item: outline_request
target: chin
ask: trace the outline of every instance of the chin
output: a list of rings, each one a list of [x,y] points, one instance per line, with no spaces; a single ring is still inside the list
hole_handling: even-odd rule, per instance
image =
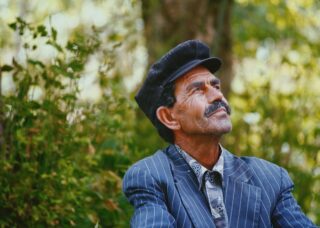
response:
[[[232,125],[229,121],[228,123],[220,124],[215,130],[215,131],[218,135],[222,135],[228,133],[232,131]]]
[[[227,134],[228,133],[232,131],[232,125],[230,121],[227,127],[226,125]]]

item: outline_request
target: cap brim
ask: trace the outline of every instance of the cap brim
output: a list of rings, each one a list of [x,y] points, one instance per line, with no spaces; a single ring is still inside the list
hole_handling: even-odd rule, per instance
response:
[[[189,71],[198,66],[201,65],[205,67],[212,73],[214,73],[219,70],[220,66],[221,66],[222,62],[219,58],[214,57],[210,57],[212,58],[209,58],[201,60],[194,60],[186,64],[181,67],[175,72],[173,74],[170,78],[170,80],[166,81],[164,84],[175,81],[177,79],[185,74]]]

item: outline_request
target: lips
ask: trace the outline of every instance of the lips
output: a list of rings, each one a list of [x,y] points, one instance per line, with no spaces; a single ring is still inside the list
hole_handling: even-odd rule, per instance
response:
[[[221,107],[216,110],[210,113],[208,116],[209,117],[217,113],[222,112],[227,113],[227,109],[226,111],[225,107]]]

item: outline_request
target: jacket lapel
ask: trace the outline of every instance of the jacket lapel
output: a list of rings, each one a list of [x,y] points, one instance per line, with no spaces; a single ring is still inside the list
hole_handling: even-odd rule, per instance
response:
[[[172,162],[172,168],[174,180],[181,199],[186,210],[191,220],[195,227],[201,228],[206,227],[215,227],[211,213],[206,198],[203,193],[199,190],[198,183],[195,175],[189,166],[174,146],[170,146],[165,152]]]
[[[260,212],[261,196],[261,189],[248,183],[252,176],[252,172],[246,163],[223,148],[224,152],[224,196],[225,204],[228,216],[229,222],[229,227],[257,227]]]

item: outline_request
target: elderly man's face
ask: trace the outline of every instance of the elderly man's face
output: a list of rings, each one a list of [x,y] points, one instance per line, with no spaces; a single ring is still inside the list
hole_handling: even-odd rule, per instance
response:
[[[221,136],[221,135],[231,131],[232,127],[231,122],[229,117],[230,113],[230,108],[220,89],[220,81],[213,75],[205,67],[199,66],[190,71],[185,75],[177,80],[175,83],[175,92],[176,102],[172,109],[174,115],[180,126],[180,130],[187,134],[205,134],[217,136]]]

